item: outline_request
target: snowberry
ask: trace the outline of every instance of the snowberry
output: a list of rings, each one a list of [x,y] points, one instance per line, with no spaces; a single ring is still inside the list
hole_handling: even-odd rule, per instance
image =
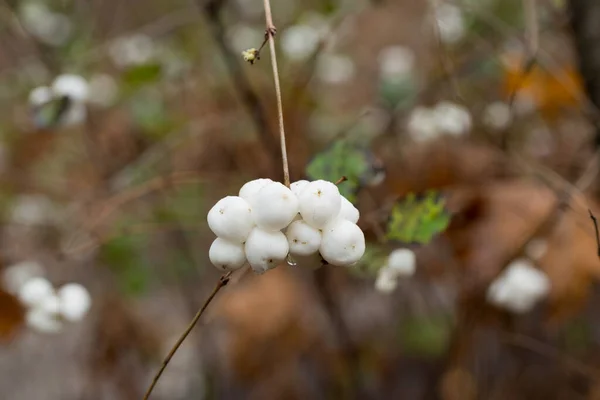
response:
[[[414,274],[416,269],[416,259],[415,254],[412,250],[408,249],[396,249],[390,253],[388,260],[388,267],[391,273],[393,273],[396,277],[401,276],[410,276]]]
[[[310,225],[320,229],[337,217],[340,212],[342,200],[337,186],[331,182],[322,180],[318,180],[306,184],[298,197],[300,202],[299,209],[303,219]]]
[[[52,89],[56,95],[62,96],[66,96],[75,101],[86,101],[89,93],[89,86],[86,80],[82,76],[71,74],[64,74],[57,77],[52,84]]]
[[[341,207],[339,215],[342,218],[356,224],[359,221],[360,213],[356,207],[347,199],[343,196],[341,196]]]
[[[248,261],[253,270],[257,273],[263,273],[270,269],[274,268],[285,259],[289,251],[288,241],[283,233],[279,231],[268,231],[258,228],[254,228],[251,232],[245,244],[245,252]]]
[[[237,243],[243,243],[254,226],[252,215],[252,210],[249,203],[241,197],[233,196],[227,196],[216,203],[208,213],[207,219],[210,229],[219,237]]]
[[[310,181],[304,180],[301,180],[291,183],[290,188],[295,195],[298,196],[299,196],[301,192],[309,182]]]
[[[51,88],[46,86],[40,86],[35,88],[30,92],[28,100],[30,105],[33,107],[41,106],[49,102],[53,99],[53,93]]]
[[[220,238],[218,238],[213,241],[209,251],[209,259],[214,266],[224,271],[229,271],[241,268],[246,263],[246,257],[244,251],[244,244],[236,243]]]
[[[239,192],[239,196],[250,203],[252,199],[258,192],[261,189],[268,184],[274,182],[270,179],[266,178],[259,178],[261,179],[256,179],[248,182],[242,186]]]
[[[61,287],[58,291],[58,297],[60,301],[60,312],[63,318],[69,321],[78,321],[82,319],[89,310],[91,306],[91,296],[85,287],[76,283],[70,283]]]
[[[535,305],[540,300],[547,295],[550,290],[550,281],[546,274],[538,269],[527,260],[521,259],[513,261],[499,277],[488,287],[487,296],[488,301],[492,304],[515,313],[524,313],[530,311]]]
[[[294,255],[310,255],[316,253],[319,249],[321,242],[321,231],[312,227],[302,220],[297,220],[289,225],[286,232],[286,236],[289,244],[290,253]]]
[[[342,219],[337,219],[326,226],[323,230],[320,251],[321,255],[328,263],[339,266],[345,266],[350,265],[356,262],[361,258],[365,251],[365,239],[362,230],[355,224],[349,221]]]
[[[60,298],[55,294],[51,294],[53,295],[48,296],[43,299],[34,307],[48,313],[53,314],[58,314],[60,310]]]
[[[375,282],[375,288],[376,290],[385,294],[389,294],[395,290],[398,284],[397,277],[390,268],[384,267],[380,269]]]
[[[278,182],[271,182],[259,190],[252,200],[254,220],[257,226],[263,229],[274,231],[280,230],[288,226],[298,213],[298,199],[289,188]]]
[[[12,294],[17,294],[20,289],[26,282],[35,277],[41,276],[43,273],[43,269],[41,265],[34,261],[24,261],[12,265],[2,271],[2,287],[8,292]]]
[[[26,324],[31,328],[41,333],[56,333],[60,331],[62,327],[62,322],[58,319],[56,314],[51,313],[47,312],[39,308],[35,307],[27,311],[25,318]]]
[[[18,293],[18,297],[22,304],[26,306],[33,307],[41,303],[46,298],[54,295],[54,290],[52,285],[46,278],[37,277],[29,280],[21,287]]]

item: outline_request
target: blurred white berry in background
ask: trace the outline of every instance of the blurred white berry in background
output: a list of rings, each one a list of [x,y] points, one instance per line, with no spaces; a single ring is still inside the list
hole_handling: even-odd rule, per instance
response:
[[[512,115],[509,105],[501,101],[497,101],[487,105],[483,112],[483,123],[488,127],[495,130],[501,130],[505,129],[509,126],[512,121]]]
[[[415,274],[416,268],[416,258],[415,254],[412,250],[404,248],[392,250],[388,258],[387,267],[395,276],[411,276]]]
[[[254,228],[250,234],[245,244],[245,249],[246,257],[250,265],[255,272],[260,274],[279,265],[287,257],[289,250],[289,245],[286,237],[281,231],[268,231],[258,228]]]
[[[83,102],[87,101],[89,94],[89,85],[85,78],[81,76],[73,74],[63,74],[56,77],[51,86],[54,93],[58,96],[68,96],[72,101]]]
[[[54,94],[51,88],[47,86],[40,86],[33,89],[29,94],[28,101],[31,107],[38,107],[43,105],[49,102],[54,99]]]
[[[89,102],[104,107],[108,107],[114,104],[117,100],[119,89],[118,85],[111,75],[105,74],[95,74],[90,78],[89,85]]]
[[[497,277],[488,288],[487,294],[487,298],[490,303],[500,308],[505,309],[514,313],[525,313],[529,311],[541,300],[548,295],[551,287],[550,280],[544,272],[538,269],[529,261],[525,259],[519,259],[510,263],[500,276]]]
[[[376,290],[385,293],[391,293],[397,286],[399,278],[413,276],[416,270],[416,258],[415,254],[411,249],[401,248],[392,251],[388,257],[387,262],[383,267],[379,269],[375,285]]]
[[[353,60],[346,56],[338,54],[321,54],[317,61],[316,73],[319,79],[325,83],[334,85],[341,84],[349,81],[354,77],[355,71]]]
[[[23,305],[29,307],[34,307],[39,305],[48,298],[54,296],[54,289],[51,283],[46,279],[42,277],[34,277],[23,284],[19,290],[18,294],[18,298]]]
[[[270,179],[266,178],[260,178],[248,182],[244,184],[241,188],[239,192],[239,196],[251,204],[254,197],[262,188],[268,184],[274,182]]]
[[[262,229],[275,231],[283,229],[290,224],[299,211],[299,206],[298,199],[292,191],[284,185],[278,182],[271,182],[260,189],[253,199],[253,215],[255,224]]]
[[[452,102],[442,101],[437,104],[434,109],[435,117],[438,128],[441,132],[455,136],[463,135],[470,131],[472,124],[471,113],[463,106]]]
[[[322,228],[337,217],[340,212],[342,203],[339,190],[335,184],[331,182],[323,180],[316,180],[305,185],[298,197],[299,203],[299,211],[303,219],[310,225],[316,228]]]
[[[378,57],[380,73],[383,78],[390,79],[401,79],[405,78],[411,74],[413,70],[415,62],[415,56],[412,50],[404,46],[395,45],[387,47],[381,50]]]
[[[83,286],[77,283],[69,283],[59,288],[57,294],[59,301],[59,311],[61,316],[66,320],[72,322],[80,321],[87,313],[91,307],[92,301],[91,297],[87,289]]]
[[[218,238],[213,241],[209,251],[209,258],[212,264],[223,271],[232,271],[238,269],[244,265],[246,261],[246,258],[244,250],[244,245],[240,243],[231,242],[222,238]]]
[[[57,333],[61,331],[63,327],[63,324],[56,313],[51,313],[47,312],[40,308],[32,308],[27,311],[25,317],[25,321],[27,326],[33,330],[40,333],[49,334]]]
[[[2,286],[5,291],[14,295],[18,293],[21,288],[25,283],[33,278],[42,276],[44,273],[43,267],[38,262],[32,261],[24,261],[11,265],[3,270],[2,271]]]
[[[547,252],[548,248],[548,244],[547,240],[541,238],[537,238],[529,241],[526,246],[524,251],[527,256],[531,259],[536,261],[542,258]]]
[[[60,46],[66,43],[70,37],[72,32],[72,24],[69,18],[63,14],[51,11],[46,5],[40,2],[23,2],[19,9],[19,13],[20,19],[25,29],[38,40],[46,44],[53,46]]]
[[[421,106],[416,106],[411,112],[408,118],[407,129],[412,139],[418,142],[423,142],[437,138],[440,134],[437,123],[435,112],[431,109]]]
[[[264,38],[264,29],[260,29],[244,24],[237,24],[227,30],[227,38],[232,48],[236,51],[252,48],[261,44]]]
[[[280,42],[285,55],[292,60],[297,61],[305,60],[315,52],[321,39],[319,31],[313,27],[308,25],[293,25],[282,32]]]
[[[349,221],[342,219],[337,219],[324,227],[322,233],[322,239],[320,248],[320,252],[324,260],[331,264],[339,266],[348,266],[355,263],[364,255],[365,249],[365,239],[362,230],[355,224]]]
[[[321,233],[319,229],[312,227],[302,220],[298,220],[291,223],[287,229],[285,234],[289,244],[290,253],[294,255],[302,255],[307,256],[315,253],[318,251],[321,244]]]
[[[115,65],[122,68],[144,64],[153,61],[157,53],[156,47],[151,37],[147,35],[139,33],[118,38],[111,43],[108,49],[108,54]]]
[[[55,220],[56,212],[54,205],[47,197],[39,195],[20,195],[15,199],[10,211],[10,219],[12,223],[24,225],[42,225],[51,223]]]
[[[397,288],[398,284],[398,280],[396,275],[388,268],[383,267],[379,271],[375,283],[375,289],[380,292],[385,294],[389,294],[393,292]]]
[[[207,219],[209,227],[218,237],[229,240],[233,242],[241,243],[245,241],[254,226],[251,207],[243,198],[236,196],[227,196],[216,203],[211,209],[208,214]]]
[[[460,41],[466,35],[466,28],[462,10],[458,6],[447,3],[442,3],[435,7],[434,14],[437,25],[440,39],[443,43],[454,44]]]

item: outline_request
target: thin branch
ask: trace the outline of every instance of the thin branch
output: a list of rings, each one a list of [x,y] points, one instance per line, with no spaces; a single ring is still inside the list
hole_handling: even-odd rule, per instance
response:
[[[219,291],[222,288],[227,285],[230,279],[232,272],[230,271],[223,275],[219,280],[213,291],[196,314],[187,328],[177,341],[163,362],[160,368],[146,392],[142,400],[148,400],[153,390],[165,369],[172,358],[183,342],[190,333],[208,306]]]
[[[590,209],[588,209],[589,214],[591,219],[593,222],[595,230],[595,234],[597,246],[597,255],[600,259],[600,236],[597,219]]]
[[[270,0],[264,0],[264,4],[266,23],[266,38],[268,38],[271,58],[271,63],[273,71],[275,88],[277,100],[278,117],[281,149],[282,157],[284,180],[284,184],[288,187],[290,186],[289,167],[286,146],[286,142],[284,126],[283,111],[281,90],[276,56],[275,43],[274,37],[276,33],[276,29],[273,23],[270,2]]]

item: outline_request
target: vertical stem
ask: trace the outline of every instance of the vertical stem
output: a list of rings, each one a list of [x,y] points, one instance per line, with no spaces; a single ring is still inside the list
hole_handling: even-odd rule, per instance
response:
[[[264,0],[264,4],[266,23],[266,33],[269,43],[271,59],[271,63],[273,71],[275,88],[277,100],[278,117],[281,149],[283,166],[284,183],[288,188],[290,185],[289,168],[287,154],[285,133],[284,126],[283,111],[281,91],[278,69],[276,56],[275,43],[274,37],[276,33],[276,29],[273,23],[270,2],[270,0]]]

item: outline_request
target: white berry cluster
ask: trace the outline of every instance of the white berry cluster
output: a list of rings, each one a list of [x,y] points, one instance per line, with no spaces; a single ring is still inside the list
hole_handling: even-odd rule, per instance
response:
[[[365,240],[363,232],[356,224],[359,218],[359,211],[339,191],[336,185],[330,181],[319,180],[310,182],[303,180],[292,183],[289,188],[282,184],[268,179],[257,179],[243,184],[238,196],[228,196],[218,201],[209,212],[207,219],[210,228],[218,238],[212,243],[209,253],[210,260],[219,269],[228,271],[238,269],[248,262],[256,273],[263,273],[279,265],[289,255],[308,256],[319,252],[324,260],[330,264],[341,266],[351,265],[361,258],[365,250]]]
[[[500,308],[506,309],[511,312],[521,314],[530,311],[535,305],[539,301],[545,297],[549,293],[551,286],[550,280],[544,272],[538,269],[528,259],[518,259],[509,264],[503,273],[495,279],[488,288],[487,295],[488,302]]]
[[[415,254],[412,250],[404,248],[399,248],[391,252],[386,263],[379,271],[375,283],[376,290],[386,294],[393,292],[397,288],[399,278],[412,276],[416,270],[416,258]]]
[[[26,310],[26,324],[36,331],[43,333],[55,333],[60,331],[66,322],[76,322],[82,320],[91,307],[91,296],[85,287],[77,283],[69,283],[55,289],[50,281],[43,277],[43,269],[40,264],[32,261],[25,261],[13,265],[5,269],[2,274],[2,285],[6,291],[16,296]]]

